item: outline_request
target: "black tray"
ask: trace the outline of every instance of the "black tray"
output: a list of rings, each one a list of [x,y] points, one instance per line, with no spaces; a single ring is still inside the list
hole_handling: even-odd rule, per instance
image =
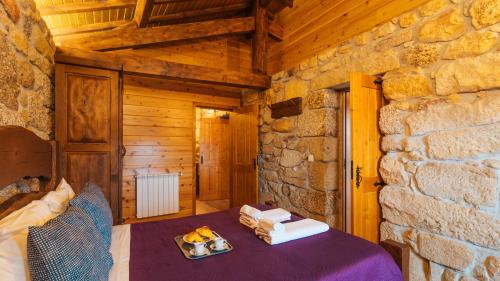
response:
[[[174,240],[177,245],[183,254],[187,259],[194,260],[205,258],[212,256],[229,252],[233,250],[234,248],[226,239],[225,242],[228,246],[228,249],[217,251],[219,250],[212,250],[211,251],[210,246],[215,242],[211,241],[206,242],[206,247],[209,251],[209,254],[200,256],[195,256],[190,254],[189,251],[194,248],[194,245],[184,242],[183,237],[185,235],[179,235],[174,238]],[[222,238],[219,234],[214,231],[213,230],[213,234],[218,237]]]

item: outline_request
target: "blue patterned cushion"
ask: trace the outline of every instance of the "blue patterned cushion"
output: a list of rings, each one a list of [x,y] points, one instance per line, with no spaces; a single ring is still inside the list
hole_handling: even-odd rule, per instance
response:
[[[76,281],[81,280],[92,280],[101,281],[108,280],[110,270],[113,264],[112,257],[105,245],[100,235],[90,217],[82,210],[78,208],[70,206],[66,212],[48,222],[43,226],[39,226],[29,227],[27,242],[28,258],[31,280],[37,281],[68,280]]]
[[[70,205],[80,208],[90,216],[96,227],[101,234],[104,242],[108,250],[110,248],[112,231],[113,219],[112,213],[109,204],[101,190],[101,188],[94,183],[90,182],[85,185],[82,192],[77,197],[70,201]]]

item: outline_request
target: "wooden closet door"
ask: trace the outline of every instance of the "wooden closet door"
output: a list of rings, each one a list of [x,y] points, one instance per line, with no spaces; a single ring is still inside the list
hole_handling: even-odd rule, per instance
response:
[[[84,67],[56,64],[56,139],[59,143],[59,175],[65,178],[71,185],[77,194],[79,193],[87,181],[93,181],[100,186],[109,203],[113,213],[114,222],[118,224],[119,216],[120,194],[119,190],[120,168],[120,157],[119,153],[121,145],[120,121],[119,76],[118,72]]]
[[[257,161],[258,147],[258,105],[252,105],[239,108],[232,113],[230,118],[232,133],[232,147],[233,151],[232,156],[232,187],[231,206],[240,206],[246,204],[255,204],[258,200],[258,165]]]

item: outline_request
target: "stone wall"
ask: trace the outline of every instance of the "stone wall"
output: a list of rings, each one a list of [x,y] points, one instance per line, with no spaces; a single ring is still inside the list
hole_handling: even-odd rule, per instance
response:
[[[0,126],[9,125],[16,125],[28,128],[44,139],[48,139],[52,136],[53,124],[53,92],[54,58],[55,47],[49,30],[36,8],[35,3],[31,0],[2,0],[0,4]]]
[[[384,221],[381,225],[381,239],[389,238],[411,245],[411,280],[500,280],[500,46],[499,42],[500,22],[500,0],[432,0],[422,6],[305,61],[294,68],[274,75],[273,88],[262,94],[261,125],[262,167],[260,187],[262,200],[273,199],[280,205],[307,215],[317,215],[308,211],[308,205],[317,205],[315,195],[321,194],[321,212],[338,208],[336,198],[334,169],[323,168],[335,164],[337,149],[327,150],[337,134],[335,116],[337,99],[331,88],[348,81],[350,72],[358,71],[374,75],[383,75],[384,95],[389,104],[380,110],[379,127],[384,136],[381,145],[384,152],[379,171],[387,186],[382,189],[380,197]],[[280,120],[271,120],[267,105],[299,95],[307,100],[302,116]],[[320,144],[316,149],[324,155],[313,162],[304,161],[313,142],[306,140],[312,132]],[[329,183],[328,187],[318,193],[311,186],[312,182]],[[310,107],[310,100],[319,100],[322,108]],[[322,166],[322,173],[318,173],[312,168],[318,164]],[[296,170],[287,168],[293,164]]]
[[[53,130],[53,97],[54,57],[55,47],[50,32],[36,9],[35,3],[31,0],[1,0],[0,5],[0,126],[13,125],[25,127],[34,132],[43,139],[51,138]],[[0,203],[19,192],[27,192],[38,188],[38,184],[24,181],[0,189]]]

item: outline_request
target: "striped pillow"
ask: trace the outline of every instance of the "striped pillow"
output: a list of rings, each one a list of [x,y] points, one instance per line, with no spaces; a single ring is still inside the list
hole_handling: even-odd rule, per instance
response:
[[[40,280],[48,281],[55,280],[90,280],[103,281],[108,280],[109,272],[113,264],[112,257],[105,245],[100,235],[90,217],[82,210],[78,208],[70,206],[66,212],[48,222],[43,226],[37,226],[29,227],[29,231],[27,239],[28,261],[31,279],[35,281]]]
[[[82,192],[77,197],[70,201],[70,205],[80,208],[89,215],[100,233],[107,249],[110,249],[112,232],[113,218],[110,207],[99,186],[89,181],[84,187]]]

